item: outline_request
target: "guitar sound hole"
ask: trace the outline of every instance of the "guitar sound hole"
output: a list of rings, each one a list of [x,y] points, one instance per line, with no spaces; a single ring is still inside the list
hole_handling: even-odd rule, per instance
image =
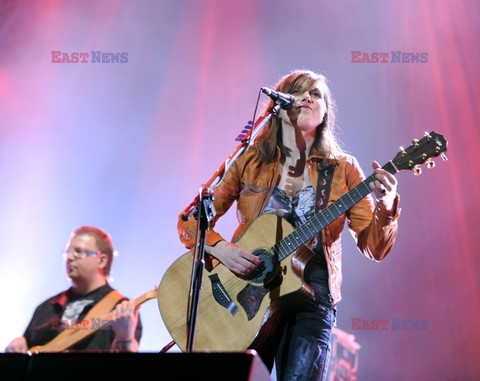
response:
[[[279,272],[279,263],[276,257],[271,252],[266,249],[257,249],[252,253],[261,259],[262,263],[257,268],[247,279],[256,284],[260,284],[266,287],[274,280]]]

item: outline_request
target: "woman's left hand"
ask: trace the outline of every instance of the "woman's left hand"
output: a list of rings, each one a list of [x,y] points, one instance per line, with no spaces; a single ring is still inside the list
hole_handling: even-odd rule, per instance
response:
[[[377,161],[373,161],[372,166],[374,170],[375,181],[370,183],[369,184],[370,189],[374,192],[379,203],[382,203],[386,210],[392,210],[394,201],[396,196],[397,182],[395,176],[385,170],[381,169],[380,165]]]

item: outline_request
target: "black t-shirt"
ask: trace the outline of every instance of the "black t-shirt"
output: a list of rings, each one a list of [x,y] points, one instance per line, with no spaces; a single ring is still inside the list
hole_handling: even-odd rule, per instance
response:
[[[108,283],[85,295],[81,295],[75,294],[71,288],[46,300],[37,307],[29,324],[24,334],[29,348],[39,345],[44,345],[50,341],[60,333],[64,328],[66,324],[60,322],[67,320],[71,323],[71,319],[81,321],[92,307],[105,296],[113,290]],[[76,350],[109,350],[114,339],[115,335],[111,326],[100,330],[82,341],[70,349]],[[136,329],[135,336],[139,343],[142,332],[142,325],[139,317]],[[120,302],[127,299],[123,298]]]

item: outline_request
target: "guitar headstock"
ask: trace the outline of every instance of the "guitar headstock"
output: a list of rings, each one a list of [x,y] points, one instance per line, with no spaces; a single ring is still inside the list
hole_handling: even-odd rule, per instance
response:
[[[444,154],[447,150],[447,141],[443,136],[433,131],[429,133],[427,131],[421,140],[414,139],[409,147],[406,148],[400,147],[401,151],[397,153],[395,157],[391,162],[396,171],[405,170],[413,170],[416,175],[421,173],[420,165],[426,163],[428,168],[432,168],[436,165],[431,158],[441,156],[443,160],[447,160],[447,158]]]

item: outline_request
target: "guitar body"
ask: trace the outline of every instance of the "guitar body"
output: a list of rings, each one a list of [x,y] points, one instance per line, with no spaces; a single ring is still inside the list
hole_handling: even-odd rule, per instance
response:
[[[264,321],[278,308],[286,308],[280,299],[288,294],[298,296],[311,294],[311,290],[299,276],[303,275],[304,264],[314,253],[304,247],[300,248],[302,261],[294,257],[288,257],[280,262],[276,261],[276,254],[261,249],[269,249],[295,229],[285,219],[272,214],[259,216],[236,244],[245,250],[261,256],[264,263],[273,262],[272,266],[267,265],[263,275],[253,280],[245,280],[238,277],[221,263],[211,271],[204,270],[197,315],[194,349],[198,351],[242,351],[248,348],[258,333]],[[183,351],[186,347],[186,323],[193,257],[189,251],[176,260],[169,268],[163,277],[158,289],[157,297],[162,318],[173,339]]]

